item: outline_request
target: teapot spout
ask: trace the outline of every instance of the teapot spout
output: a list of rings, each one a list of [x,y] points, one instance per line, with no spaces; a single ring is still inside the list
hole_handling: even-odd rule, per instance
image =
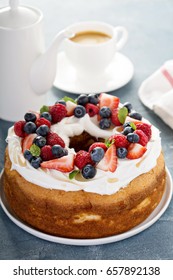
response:
[[[31,69],[30,76],[30,80],[31,86],[35,93],[40,94],[42,94],[49,90],[52,86],[55,78],[56,72],[57,55],[59,46],[66,38],[70,38],[74,36],[72,33],[67,30],[62,30],[64,31],[59,32],[55,38],[54,39],[51,45],[46,52],[40,55],[34,62]]]

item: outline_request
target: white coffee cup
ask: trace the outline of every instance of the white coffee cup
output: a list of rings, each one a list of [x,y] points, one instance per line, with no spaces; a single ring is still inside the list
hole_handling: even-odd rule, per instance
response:
[[[116,51],[120,51],[127,41],[128,37],[128,33],[126,29],[122,26],[117,26],[115,27],[109,24],[103,22],[91,21],[85,22],[79,22],[68,27],[67,30],[75,35],[74,36],[75,38],[76,34],[82,34],[89,32],[93,32],[105,34],[110,38],[104,42],[98,43],[92,43],[88,44],[76,42],[71,39],[65,39],[64,44],[64,49],[66,56],[71,64],[75,69],[80,77],[93,76],[98,76],[102,75],[108,66],[115,55]]]

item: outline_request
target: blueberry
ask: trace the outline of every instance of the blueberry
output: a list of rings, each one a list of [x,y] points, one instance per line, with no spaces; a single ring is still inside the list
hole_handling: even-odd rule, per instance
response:
[[[39,116],[42,117],[50,121],[51,122],[52,121],[52,117],[49,112],[44,112]]]
[[[34,122],[28,121],[30,122],[26,122],[26,124],[24,126],[24,130],[27,134],[31,134],[35,132],[37,127],[36,128],[36,124]]]
[[[93,95],[97,98],[99,98],[100,94],[101,93],[97,93]]]
[[[56,145],[52,146],[52,152],[55,157],[59,158],[67,155],[68,153],[68,151],[60,146],[61,145]]]
[[[82,175],[85,179],[89,179],[93,178],[96,174],[96,170],[95,167],[90,164],[87,164],[82,170]]]
[[[89,100],[88,101],[88,96],[83,94],[81,95],[77,98],[77,104],[79,105],[83,105],[83,106],[87,104]]]
[[[136,112],[133,112],[129,114],[130,117],[138,120],[142,120],[142,115],[141,114]]]
[[[128,127],[132,126],[131,125],[130,126],[131,122],[127,122],[123,124],[124,129],[125,128]]]
[[[117,148],[116,153],[118,158],[125,158],[127,154],[127,149],[123,147],[119,147],[121,148]]]
[[[104,156],[104,152],[105,153],[103,148],[99,147],[94,148],[91,152],[91,158],[94,162],[98,163]]]
[[[33,143],[37,145],[37,146],[41,148],[46,145],[46,138],[45,138],[42,136],[38,136],[34,139]]]
[[[24,115],[24,120],[25,118],[26,122],[31,122],[29,121],[34,122],[36,121],[36,115],[33,113],[29,112]]]
[[[32,154],[31,154],[30,150],[25,150],[24,153],[24,158],[28,160],[30,162],[33,158]]]
[[[74,108],[74,113],[75,117],[80,118],[81,118],[86,114],[86,110],[85,107],[84,107],[81,105],[77,105],[75,109]]]
[[[61,104],[65,106],[66,106],[66,102],[63,100],[59,100],[54,104]]]
[[[46,136],[49,132],[50,130],[48,126],[46,125],[42,125],[38,127],[36,131],[37,135],[44,136]]]
[[[127,140],[132,143],[136,143],[139,142],[139,136],[137,134],[133,133],[129,133],[127,136]]]
[[[110,128],[111,124],[111,120],[106,118],[103,118],[103,120],[102,118],[99,124],[99,125],[101,129],[105,129]]]
[[[31,165],[36,169],[38,169],[39,168],[42,161],[41,157],[36,157],[38,158],[33,158],[31,161]]]
[[[126,126],[128,127],[125,127],[122,133],[124,135],[128,135],[128,134],[133,132],[134,131],[132,127],[130,126]]]
[[[97,96],[92,94],[89,94],[88,97],[88,102],[92,104],[97,105],[99,101]]]
[[[123,104],[123,107],[126,107],[128,111],[128,113],[130,113],[132,109],[132,104],[129,102],[127,102]]]
[[[109,118],[111,115],[111,111],[109,107],[104,106],[100,109],[99,113],[101,117],[105,118]]]

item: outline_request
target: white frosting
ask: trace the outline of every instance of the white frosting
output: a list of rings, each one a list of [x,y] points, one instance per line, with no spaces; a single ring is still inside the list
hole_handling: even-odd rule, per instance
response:
[[[132,160],[124,159],[118,159],[118,165],[115,173],[103,171],[97,168],[96,176],[91,180],[80,179],[82,178],[77,176],[74,180],[69,180],[69,173],[63,173],[56,170],[43,169],[41,168],[35,170],[23,156],[21,146],[21,139],[15,135],[13,127],[10,128],[7,137],[9,153],[12,164],[12,169],[15,170],[28,181],[43,187],[53,189],[57,189],[67,191],[74,191],[83,190],[87,192],[91,192],[104,195],[105,194],[110,195],[117,192],[121,187],[126,187],[128,183],[139,175],[149,171],[156,166],[156,162],[161,152],[161,145],[160,132],[156,127],[152,126],[152,138],[147,145],[147,150],[141,158]],[[117,134],[116,128],[109,130],[103,130],[98,127],[97,117],[90,118],[87,113],[83,118],[78,119],[73,116],[64,119],[59,123],[52,125],[51,130],[57,133],[61,138],[62,136],[67,148],[69,145],[69,138],[75,135],[79,135],[84,131],[97,138],[108,138],[116,132]],[[68,149],[70,152],[75,153],[74,149]]]

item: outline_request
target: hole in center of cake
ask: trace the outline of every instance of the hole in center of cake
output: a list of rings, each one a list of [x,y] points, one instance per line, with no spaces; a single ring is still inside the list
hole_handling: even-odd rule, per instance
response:
[[[92,136],[88,133],[85,130],[83,133],[77,136],[74,136],[70,138],[70,141],[69,148],[75,148],[73,149],[77,152],[81,150],[83,150],[88,151],[89,148],[93,143],[98,142],[104,142],[104,139],[102,138],[97,138]]]

